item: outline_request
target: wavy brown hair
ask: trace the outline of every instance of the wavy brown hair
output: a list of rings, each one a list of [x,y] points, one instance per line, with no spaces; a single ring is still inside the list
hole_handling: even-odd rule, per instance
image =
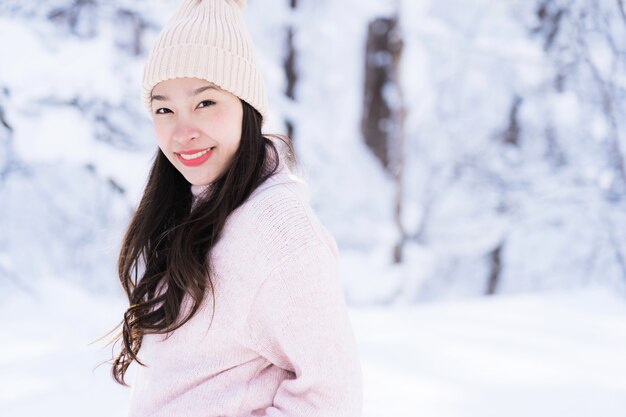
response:
[[[297,164],[292,143],[287,137],[276,135],[264,136],[261,132],[262,117],[258,111],[242,100],[243,112],[241,141],[230,165],[212,184],[212,188],[193,205],[190,184],[159,149],[152,165],[143,195],[123,238],[118,261],[118,274],[130,305],[119,325],[123,328],[114,338],[113,343],[122,342],[121,350],[112,362],[112,375],[117,382],[126,386],[125,373],[133,360],[144,366],[137,357],[144,334],[164,334],[175,330],[188,321],[198,310],[208,290],[214,296],[209,253],[219,238],[228,216],[245,201],[258,186],[277,171],[280,153],[270,137],[280,139],[286,146],[287,163],[292,166]],[[183,297],[188,294],[192,300],[191,309],[182,318],[181,307]]]

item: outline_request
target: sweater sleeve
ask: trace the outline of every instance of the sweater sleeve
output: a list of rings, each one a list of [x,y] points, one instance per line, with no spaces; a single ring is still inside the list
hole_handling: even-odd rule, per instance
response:
[[[248,328],[259,353],[272,363],[295,374],[295,378],[282,381],[278,388],[272,406],[266,409],[265,417],[360,417],[362,410],[362,372],[355,341],[339,279],[339,262],[337,251],[319,240],[283,260],[264,281],[253,302],[247,320]]]

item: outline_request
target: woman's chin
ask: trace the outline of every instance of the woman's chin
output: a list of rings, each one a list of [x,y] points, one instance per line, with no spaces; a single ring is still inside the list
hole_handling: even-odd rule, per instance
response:
[[[190,175],[189,173],[185,172],[181,172],[185,178],[190,184],[191,185],[201,186],[208,185],[213,182],[213,179],[205,175],[201,176],[195,175]]]

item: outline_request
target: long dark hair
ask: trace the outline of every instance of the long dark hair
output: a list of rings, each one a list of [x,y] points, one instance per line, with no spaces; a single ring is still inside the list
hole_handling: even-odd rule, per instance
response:
[[[144,334],[164,334],[175,330],[188,321],[198,310],[207,290],[214,296],[209,252],[218,240],[229,214],[244,203],[258,186],[277,171],[281,153],[270,138],[280,139],[286,147],[286,162],[293,167],[297,165],[293,145],[288,137],[275,135],[265,136],[261,133],[262,117],[258,111],[242,100],[243,112],[241,141],[230,166],[213,182],[208,193],[194,203],[189,183],[159,149],[152,166],[144,193],[124,236],[118,260],[118,275],[130,304],[120,324],[123,330],[115,336],[114,342],[122,342],[121,350],[112,363],[112,375],[117,382],[126,386],[125,373],[134,360],[143,365],[137,357]],[[186,293],[190,296],[192,303],[189,312],[181,317],[181,304]]]

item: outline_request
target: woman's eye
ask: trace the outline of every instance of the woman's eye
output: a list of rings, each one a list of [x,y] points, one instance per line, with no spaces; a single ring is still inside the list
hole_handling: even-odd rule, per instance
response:
[[[164,114],[168,112],[170,112],[172,111],[166,108],[160,108],[155,111],[155,114]]]
[[[210,100],[203,100],[205,101],[201,101],[198,105],[198,107],[202,108],[203,107],[207,107],[216,103]]]

